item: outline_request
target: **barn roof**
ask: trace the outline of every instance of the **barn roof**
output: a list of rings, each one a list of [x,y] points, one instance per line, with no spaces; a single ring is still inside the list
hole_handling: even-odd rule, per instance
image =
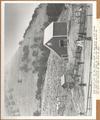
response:
[[[46,43],[54,37],[58,36],[63,37],[67,36],[67,23],[65,22],[52,22],[45,28],[44,33],[44,39],[43,44],[46,45]],[[55,28],[55,26],[56,26],[56,27]],[[58,27],[57,28],[57,26],[58,26]]]
[[[53,21],[52,23],[48,25],[46,29],[44,31],[44,39],[43,44],[45,45],[53,36]]]

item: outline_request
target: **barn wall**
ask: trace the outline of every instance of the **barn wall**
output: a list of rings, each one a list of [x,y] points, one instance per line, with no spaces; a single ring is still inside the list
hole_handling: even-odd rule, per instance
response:
[[[67,41],[67,37],[54,37],[56,38],[52,38],[48,43],[50,43],[51,42],[52,44],[53,45],[48,47],[52,48],[60,57],[62,54],[66,54],[67,56],[67,47],[60,47],[59,44],[59,40],[61,40],[66,39]],[[47,46],[48,46],[48,45],[47,44]]]

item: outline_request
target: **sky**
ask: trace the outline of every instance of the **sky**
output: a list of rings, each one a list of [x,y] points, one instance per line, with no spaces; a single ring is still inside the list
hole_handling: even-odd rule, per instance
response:
[[[36,3],[5,3],[4,14],[4,38],[5,36],[4,40],[5,54],[5,60],[6,64],[9,60],[10,61],[11,58],[15,52],[18,48],[18,45],[19,41],[23,40],[23,35],[25,31],[28,26],[34,12],[34,9],[39,5]]]

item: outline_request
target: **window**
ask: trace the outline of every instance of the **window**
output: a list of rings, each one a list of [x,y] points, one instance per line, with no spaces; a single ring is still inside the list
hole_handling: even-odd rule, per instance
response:
[[[59,40],[59,46],[62,47],[67,47],[67,40],[63,39],[65,40]]]

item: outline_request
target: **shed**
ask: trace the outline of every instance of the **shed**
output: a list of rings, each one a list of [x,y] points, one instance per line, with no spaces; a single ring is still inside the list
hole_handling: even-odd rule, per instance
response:
[[[63,74],[61,77],[61,85],[63,88],[67,88],[71,89],[74,88],[75,84],[75,82],[73,81],[71,81],[70,77],[67,76],[66,78],[66,75]],[[68,81],[68,79],[69,79],[69,80]]]
[[[68,53],[67,50],[68,44],[67,46],[68,42],[67,29],[67,23],[65,22],[52,22],[52,23],[47,26],[47,27],[44,31],[44,40],[43,44],[49,49],[55,52],[61,57],[68,57]]]

